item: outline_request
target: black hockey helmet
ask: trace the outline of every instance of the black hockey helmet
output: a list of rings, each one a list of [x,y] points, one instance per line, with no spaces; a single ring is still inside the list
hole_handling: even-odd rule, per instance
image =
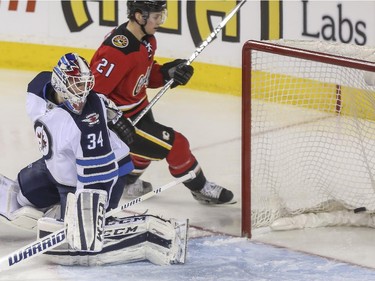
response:
[[[136,12],[141,12],[143,16],[146,20],[149,16],[149,12],[161,12],[166,10],[166,1],[154,0],[145,0],[147,1],[141,0],[128,0],[127,2],[128,16],[129,19],[134,19],[134,16]]]

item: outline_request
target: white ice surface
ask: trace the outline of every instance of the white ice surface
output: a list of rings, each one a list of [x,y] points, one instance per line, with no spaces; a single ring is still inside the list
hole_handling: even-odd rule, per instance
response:
[[[198,280],[345,280],[375,280],[375,251],[373,229],[355,228],[332,228],[279,232],[270,232],[266,229],[255,232],[252,241],[240,237],[240,174],[241,99],[237,97],[188,90],[181,87],[167,92],[154,107],[154,114],[157,120],[176,129],[186,135],[190,142],[192,150],[203,168],[207,178],[233,190],[239,203],[228,206],[204,206],[197,203],[183,185],[175,187],[139,205],[132,207],[130,211],[139,213],[145,211],[168,218],[189,218],[192,226],[190,233],[187,264],[161,267],[145,262],[113,266],[97,267],[67,267],[50,264],[43,255],[20,264],[12,270],[0,272],[0,281],[9,280],[106,280],[110,281],[131,280]],[[0,70],[0,121],[0,173],[12,178],[16,177],[19,170],[40,157],[33,134],[32,125],[25,114],[25,93],[28,81],[37,73],[5,70]],[[27,236],[0,224],[0,258],[34,240],[34,236]],[[166,161],[152,163],[143,178],[151,181],[155,187],[173,181],[168,172]]]

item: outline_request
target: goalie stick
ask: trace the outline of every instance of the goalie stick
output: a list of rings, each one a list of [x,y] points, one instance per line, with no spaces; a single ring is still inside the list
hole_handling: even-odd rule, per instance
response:
[[[186,65],[190,65],[207,46],[215,39],[217,35],[227,23],[238,11],[247,0],[241,0],[237,5],[222,21],[206,39],[206,40],[201,43],[199,47],[197,47],[187,61]],[[132,125],[135,126],[140,120],[154,105],[165,93],[169,89],[175,80],[173,78],[169,80],[150,102],[139,114],[132,122]]]
[[[66,229],[64,228],[59,230],[33,242],[5,256],[0,259],[0,272],[8,270],[21,263],[35,257],[40,255],[60,245],[65,242],[66,236]],[[112,216],[117,213],[125,209],[135,205],[144,201],[172,187],[191,179],[195,178],[196,175],[194,171],[190,171],[189,173],[184,176],[177,179],[165,185],[155,189],[154,190],[134,199],[106,213],[106,217]]]

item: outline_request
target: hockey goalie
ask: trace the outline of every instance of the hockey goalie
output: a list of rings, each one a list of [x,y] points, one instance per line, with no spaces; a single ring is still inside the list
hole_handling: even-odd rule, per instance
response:
[[[108,217],[106,212],[117,208],[127,181],[127,176],[134,168],[127,145],[123,142],[109,129],[108,124],[122,115],[121,111],[106,98],[92,90],[95,80],[85,59],[74,53],[69,53],[62,56],[52,71],[42,71],[28,84],[26,106],[28,115],[34,124],[34,130],[42,157],[19,171],[16,182],[0,175],[0,221],[13,226],[37,232],[38,239],[58,230],[65,229],[65,242],[46,253],[53,262],[65,265],[92,265],[115,264],[146,260],[161,265],[185,262],[188,221],[177,222],[150,215],[143,215],[124,218]]]

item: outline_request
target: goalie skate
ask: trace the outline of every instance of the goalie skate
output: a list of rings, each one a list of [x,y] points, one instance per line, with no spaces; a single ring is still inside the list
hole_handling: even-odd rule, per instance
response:
[[[207,181],[202,189],[198,191],[191,191],[192,194],[194,198],[195,199],[200,202],[206,204],[233,204],[237,202],[231,200],[233,200],[233,193],[229,190],[212,182]]]
[[[139,197],[143,195],[152,191],[153,189],[152,184],[148,182],[138,179],[133,183],[126,184],[124,189],[123,196],[127,198],[132,198]]]

